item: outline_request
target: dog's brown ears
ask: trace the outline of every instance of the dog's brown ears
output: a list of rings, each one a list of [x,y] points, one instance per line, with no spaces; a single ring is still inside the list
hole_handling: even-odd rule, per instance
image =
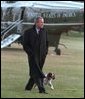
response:
[[[52,73],[50,71],[47,75],[47,77],[52,77]]]
[[[54,81],[55,77],[55,74],[53,72],[53,76],[52,78]]]

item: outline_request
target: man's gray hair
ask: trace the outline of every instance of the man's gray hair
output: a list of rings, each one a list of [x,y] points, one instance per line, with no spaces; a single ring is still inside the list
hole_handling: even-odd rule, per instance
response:
[[[43,17],[39,16],[36,18],[35,18],[34,22],[36,23],[39,19],[43,19]]]

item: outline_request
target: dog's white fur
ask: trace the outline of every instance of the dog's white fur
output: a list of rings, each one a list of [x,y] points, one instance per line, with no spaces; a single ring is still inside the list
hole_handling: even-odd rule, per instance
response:
[[[55,74],[53,73],[47,73],[49,74],[45,74],[45,79],[44,77],[43,84],[45,85],[49,85],[52,90],[54,89],[54,87],[52,83],[52,80],[56,79],[55,78]],[[36,87],[36,85],[33,86]]]
[[[43,81],[44,85],[49,85],[52,90],[54,89],[54,87],[52,83],[52,80],[56,79],[55,78],[55,77],[54,73],[50,73],[46,74],[45,75],[46,78],[44,78],[44,83]],[[51,74],[50,78],[49,75],[50,74]]]

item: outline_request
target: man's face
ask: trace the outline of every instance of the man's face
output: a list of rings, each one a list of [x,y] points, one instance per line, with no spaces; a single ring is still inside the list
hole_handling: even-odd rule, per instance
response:
[[[45,19],[42,18],[38,19],[38,21],[36,23],[37,28],[43,28],[44,24],[44,20]]]

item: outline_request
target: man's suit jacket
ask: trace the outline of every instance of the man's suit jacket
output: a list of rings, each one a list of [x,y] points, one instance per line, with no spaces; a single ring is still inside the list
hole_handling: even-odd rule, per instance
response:
[[[30,62],[29,60],[30,71],[30,75],[33,76],[38,76],[43,75],[41,68],[40,66],[39,68],[39,63],[38,65],[35,59],[38,57],[36,56],[39,56],[39,60],[41,63],[44,59],[45,61],[45,58],[48,52],[48,43],[47,34],[45,30],[43,29],[45,28],[40,29],[40,31],[38,35],[36,29],[35,25],[30,29],[26,30],[23,36],[23,47],[25,51],[28,55]]]

